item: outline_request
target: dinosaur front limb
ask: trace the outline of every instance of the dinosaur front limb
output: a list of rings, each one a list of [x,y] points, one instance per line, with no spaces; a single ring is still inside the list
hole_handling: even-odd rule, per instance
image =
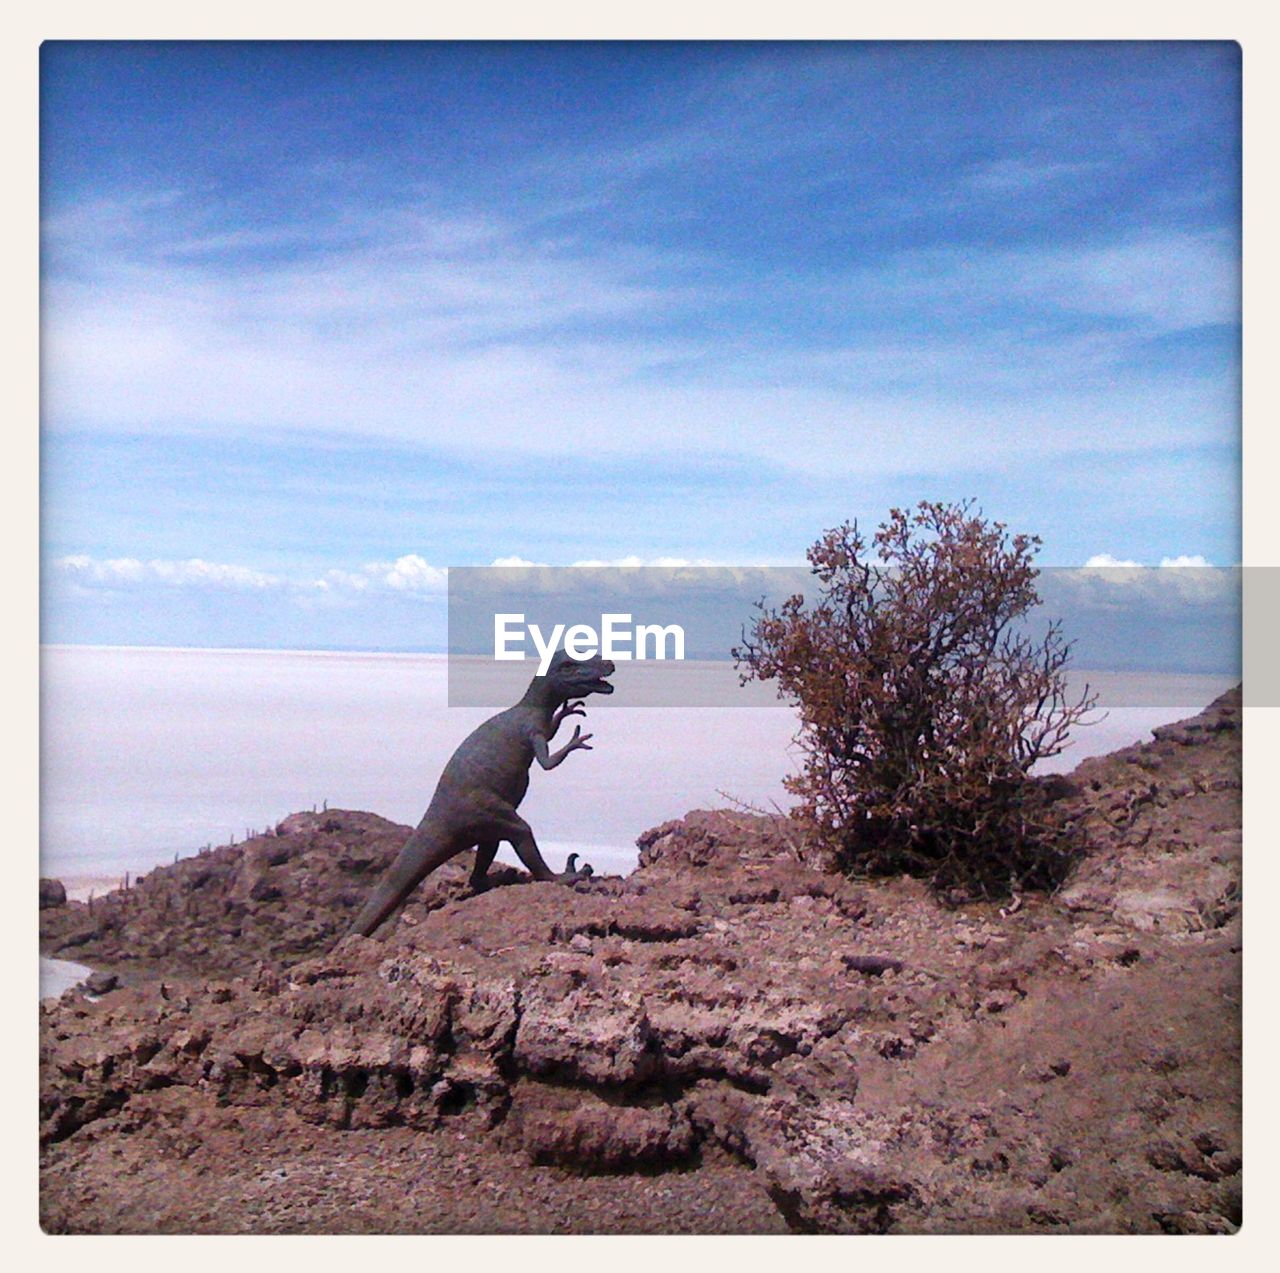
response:
[[[532,741],[535,757],[542,768],[548,770],[555,768],[574,750],[592,750],[587,741],[594,735],[581,733],[581,726],[575,726],[574,734],[568,743],[554,753],[550,754],[546,738],[539,734],[534,735]]]
[[[586,716],[585,707],[583,700],[577,700],[566,703],[556,710],[552,718],[548,738],[554,737],[560,725],[567,716]]]

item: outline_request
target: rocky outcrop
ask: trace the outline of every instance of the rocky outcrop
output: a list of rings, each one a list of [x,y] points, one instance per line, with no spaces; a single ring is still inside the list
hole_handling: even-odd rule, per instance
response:
[[[41,911],[51,908],[66,906],[67,896],[65,886],[58,879],[40,878],[39,883],[39,907]]]
[[[1154,730],[1154,741],[1084,761],[1071,775],[1075,790],[1071,800],[1093,850],[1058,898],[1074,914],[1102,916],[1136,930],[1168,934],[1201,932],[1222,927],[1238,914],[1241,901],[1240,842],[1242,777],[1241,697],[1239,689],[1220,698],[1198,717]]]
[[[140,1185],[112,1187],[111,1154],[188,1143],[201,1194],[272,1150],[221,1126],[216,1110],[238,1111],[236,1127],[287,1123],[317,1163],[340,1153],[345,1169],[325,1187],[352,1199],[349,1211],[290,1222],[318,1228],[436,1229],[388,1183],[383,1149],[410,1134],[425,1146],[473,1145],[511,1204],[491,1225],[526,1226],[529,1180],[548,1180],[577,1206],[603,1180],[674,1180],[664,1204],[636,1208],[625,1228],[719,1231],[728,1220],[751,1231],[874,1232],[1227,1231],[1239,1223],[1239,707],[1228,699],[1153,743],[1085,764],[1062,789],[1094,852],[1060,896],[944,910],[917,881],[857,883],[798,861],[786,819],[698,811],[643,835],[635,874],[567,887],[533,883],[511,870],[503,886],[468,897],[466,860],[434,878],[385,941],[353,937],[320,954],[318,934],[334,934],[405,831],[366,814],[295,815],[271,836],[157,871],[95,915],[77,956],[120,960],[126,984],[96,1003],[72,993],[42,1011],[42,1124],[48,1228],[127,1230]],[[163,1198],[174,1229],[263,1229],[242,1182],[208,1223],[176,1206],[187,1158],[168,1153]],[[569,1225],[577,1231],[619,1231],[617,1217],[584,1210]],[[208,924],[199,977],[183,971]],[[145,943],[151,965],[129,964],[129,940]],[[188,895],[200,922],[172,918]],[[48,930],[51,944],[82,930],[60,924]],[[306,939],[285,930],[310,909]],[[182,1140],[182,1120],[198,1120],[201,1136]]]
[[[370,813],[335,810],[290,815],[271,832],[161,867],[90,903],[76,902],[41,915],[41,949],[119,971],[125,976],[158,973],[221,975],[251,970],[260,963],[286,965],[326,949],[338,938],[373,882],[393,859],[411,830]],[[440,877],[431,896],[434,902],[463,893],[465,876],[457,866]]]

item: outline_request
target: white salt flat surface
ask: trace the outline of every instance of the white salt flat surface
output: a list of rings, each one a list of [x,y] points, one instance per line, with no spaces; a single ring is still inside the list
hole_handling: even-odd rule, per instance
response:
[[[68,989],[82,981],[91,973],[91,969],[78,963],[41,956],[39,972],[40,1000],[56,999]]]
[[[493,709],[448,708],[444,656],[46,647],[42,664],[42,875],[62,878],[79,897],[117,886],[122,877],[269,826],[293,811],[324,806],[369,810],[407,824],[417,824],[452,749]],[[584,728],[594,734],[592,751],[573,754],[552,773],[536,769],[522,810],[553,867],[575,850],[601,872],[625,872],[636,864],[635,837],[647,828],[694,808],[724,806],[732,797],[761,808],[787,804],[781,778],[799,763],[790,746],[796,719],[787,706],[666,708],[625,706],[626,665],[611,700],[590,699]],[[1114,675],[1095,677],[1111,716],[1081,734],[1072,749],[1046,767],[1069,770],[1082,758],[1147,737],[1152,726],[1197,712],[1233,681],[1230,677],[1147,678]],[[517,861],[505,846],[500,859]]]

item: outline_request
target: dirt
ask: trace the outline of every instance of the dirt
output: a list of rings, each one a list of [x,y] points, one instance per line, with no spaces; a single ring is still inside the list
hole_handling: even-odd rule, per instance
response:
[[[797,860],[786,820],[718,811],[694,813],[640,836],[641,866],[630,876],[567,886],[537,884],[509,869],[486,894],[468,895],[466,857],[434,876],[387,935],[333,942],[408,830],[367,813],[294,814],[271,835],[154,871],[124,894],[42,910],[44,949],[116,974],[121,985],[92,1003],[73,990],[42,1010],[42,1225],[50,1232],[681,1232],[1231,1232],[1240,1225],[1241,710],[1238,691],[1147,743],[1083,763],[1062,789],[1091,851],[1058,895],[948,908],[917,881],[853,881]]]

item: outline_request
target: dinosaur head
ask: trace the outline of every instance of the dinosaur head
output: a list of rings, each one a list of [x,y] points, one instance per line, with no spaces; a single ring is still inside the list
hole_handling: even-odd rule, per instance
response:
[[[553,657],[546,674],[546,680],[561,701],[584,697],[590,694],[613,694],[614,688],[605,678],[615,673],[615,663],[596,656],[581,660],[575,659],[560,649]]]

